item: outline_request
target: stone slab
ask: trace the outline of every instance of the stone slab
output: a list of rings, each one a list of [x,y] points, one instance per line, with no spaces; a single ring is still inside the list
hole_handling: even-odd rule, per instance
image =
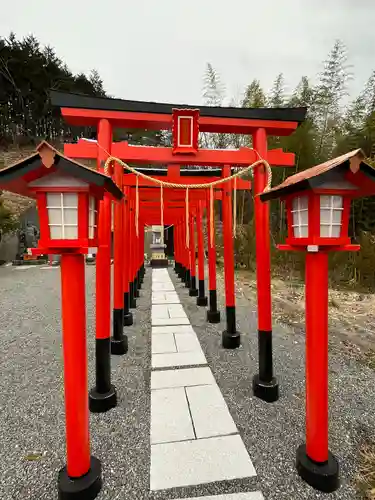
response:
[[[186,392],[188,399],[194,426],[197,438],[203,438],[216,436],[220,436],[237,433],[238,431],[221,392],[217,385],[207,385],[205,386],[187,387]]]
[[[157,334],[179,333],[190,334],[195,334],[195,332],[193,328],[189,322],[189,325],[171,326],[166,325],[164,326],[152,326],[152,335]]]
[[[177,347],[177,352],[186,352],[199,350],[201,347],[198,339],[195,333],[194,334],[190,334],[178,333],[179,334],[174,334],[175,342],[175,343]],[[163,334],[160,335],[163,336]]]
[[[194,439],[195,437],[186,396],[185,388],[171,388],[167,389],[151,390],[151,444]]]
[[[177,352],[176,344],[175,339],[173,334],[161,334],[157,335],[152,335],[152,354],[165,353],[170,353]]]
[[[180,325],[186,325],[190,324],[189,320],[186,316],[186,318],[176,318],[156,319],[152,319],[152,326],[159,326]]]
[[[175,291],[175,288],[172,282],[168,283],[170,282],[164,283],[157,282],[152,284],[152,291]]]
[[[152,368],[160,368],[169,367],[202,365],[207,363],[206,359],[202,350],[197,351],[181,353],[174,353],[152,354]]]
[[[157,371],[151,373],[151,389],[157,389],[177,387],[185,387],[201,385],[216,385],[216,382],[211,370],[209,367],[201,367],[197,368],[188,368],[175,370]]]
[[[161,291],[159,292],[153,292],[152,295],[152,304],[179,304],[180,300],[177,293],[175,292],[165,292]]]
[[[260,491],[256,491],[252,492],[248,492],[238,493],[219,495],[199,497],[186,498],[182,499],[175,499],[178,500],[264,500],[264,497]]]
[[[151,445],[151,452],[150,489],[155,490],[202,484],[218,481],[222,481],[255,476],[256,474],[254,467],[242,440],[239,435],[229,436],[170,443]]]

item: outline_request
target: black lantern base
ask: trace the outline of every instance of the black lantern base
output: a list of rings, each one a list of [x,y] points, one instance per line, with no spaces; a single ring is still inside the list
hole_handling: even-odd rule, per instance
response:
[[[105,393],[100,393],[94,388],[90,390],[89,397],[89,408],[90,412],[95,413],[103,413],[108,411],[113,408],[117,406],[117,396],[115,387],[112,384],[109,391]]]
[[[208,322],[213,324],[218,323],[220,323],[221,319],[220,315],[220,311],[217,310],[215,311],[208,310],[207,313],[206,318]]]
[[[197,299],[197,305],[200,306],[204,307],[208,305],[208,301],[207,297],[203,296],[198,296]]]
[[[128,338],[125,334],[121,339],[116,339],[113,337],[111,337],[111,354],[116,355],[122,355],[127,353],[128,351]]]
[[[338,489],[340,485],[339,480],[339,465],[337,460],[331,452],[328,453],[328,462],[320,463],[315,462],[309,458],[306,452],[306,445],[302,444],[297,450],[296,459],[296,466],[299,476],[311,486],[316,489],[328,493],[332,492]]]
[[[233,333],[229,333],[226,329],[222,334],[222,347],[226,349],[234,349],[240,347],[241,343],[241,336],[240,332],[237,331]]]
[[[269,382],[261,381],[259,374],[258,374],[253,377],[252,387],[254,396],[264,401],[269,403],[277,401],[279,398],[279,385],[276,378],[274,376]]]
[[[88,473],[81,477],[77,478],[70,478],[67,473],[66,467],[65,467],[59,471],[58,480],[58,500],[94,500],[100,492],[102,485],[102,474],[100,461],[96,457],[91,457],[90,466]]]
[[[133,314],[130,312],[126,312],[128,313],[124,313],[124,326],[129,326],[133,325]]]

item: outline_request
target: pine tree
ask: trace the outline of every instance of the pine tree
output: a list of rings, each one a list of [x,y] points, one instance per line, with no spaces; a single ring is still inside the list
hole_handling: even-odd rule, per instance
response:
[[[225,96],[225,88],[221,81],[219,74],[214,69],[210,63],[207,63],[206,73],[205,71],[204,79],[203,96],[205,105],[210,106],[222,106],[223,101]]]
[[[225,87],[222,83],[219,75],[209,62],[204,76],[203,97],[205,106],[221,107],[225,96]],[[203,146],[207,148],[224,149],[230,146],[230,136],[227,134],[220,134],[204,133],[202,135],[201,142]]]
[[[97,70],[93,69],[90,73],[89,77],[89,81],[91,84],[96,96],[101,97],[105,97],[106,95],[103,84],[103,81],[100,76]]]
[[[314,94],[313,101],[310,113],[319,132],[317,139],[317,158],[321,161],[328,159],[332,153],[335,146],[337,137],[343,124],[341,120],[341,105],[343,97],[347,94],[347,83],[350,77],[347,62],[347,52],[345,47],[341,41],[337,40],[324,64],[324,68],[319,77],[319,82],[315,89]]]
[[[280,73],[275,80],[268,99],[268,105],[271,107],[283,107],[285,104],[285,85],[283,73]]]
[[[246,87],[242,103],[242,107],[247,108],[260,108],[266,106],[266,97],[264,92],[260,85],[260,81],[255,79]]]

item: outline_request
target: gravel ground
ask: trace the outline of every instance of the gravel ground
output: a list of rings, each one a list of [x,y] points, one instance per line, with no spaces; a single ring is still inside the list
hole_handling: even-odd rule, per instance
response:
[[[255,307],[242,297],[237,296],[237,324],[242,336],[242,345],[239,350],[227,351],[221,348],[221,332],[225,329],[222,284],[219,280],[218,293],[223,322],[219,325],[210,325],[205,322],[205,310],[197,307],[193,298],[188,297],[187,290],[171,272],[174,283],[197,334],[208,361],[252,459],[258,475],[259,487],[267,500],[297,500],[328,499],[352,500],[357,499],[354,481],[357,470],[357,451],[362,440],[375,435],[374,371],[341,355],[335,350],[330,356],[330,449],[338,458],[341,469],[341,486],[339,490],[331,494],[317,492],[304,483],[297,474],[294,465],[296,448],[304,441],[304,336],[276,325],[274,329],[274,346],[275,370],[280,386],[280,400],[273,404],[267,404],[253,397],[251,389],[252,377],[257,371],[257,332]],[[244,482],[234,485],[221,484],[221,492],[246,491]]]
[[[196,487],[175,489],[151,494],[154,500],[260,489],[267,500],[333,499],[354,500],[356,496],[352,480],[356,472],[356,455],[360,440],[375,433],[375,405],[373,395],[373,371],[335,353],[330,357],[330,423],[330,449],[340,460],[342,485],[338,492],[329,495],[316,492],[302,482],[296,474],[294,466],[295,449],[304,440],[304,340],[302,335],[276,326],[274,332],[275,370],[280,382],[281,398],[277,403],[269,405],[252,397],[251,380],[257,370],[256,313],[243,296],[237,298],[237,319],[243,342],[242,347],[235,351],[225,351],[220,347],[221,333],[226,325],[208,325],[205,321],[205,308],[198,308],[171,271],[173,281],[200,340],[208,361],[257,470],[258,478],[216,483]],[[60,318],[60,284],[59,269],[43,270],[37,268],[20,271],[9,268],[0,268],[1,297],[0,336],[0,499],[5,500],[55,500],[57,471],[64,465],[65,453]],[[119,406],[106,414],[90,416],[92,453],[102,460],[104,484],[99,500],[149,499],[150,331],[151,275],[148,271],[135,314],[135,326],[128,328],[130,350],[128,356],[112,357],[113,379],[118,391]],[[89,386],[93,385],[94,351],[94,290],[95,268],[88,265],[86,269],[89,361]],[[219,292],[220,307],[223,312],[222,296]]]
[[[65,463],[65,445],[60,320],[60,268],[50,270],[30,269],[19,271],[8,266],[0,269],[1,296],[0,323],[1,352],[0,363],[0,500],[53,500],[57,498],[57,472]],[[112,381],[117,386],[119,405],[106,414],[90,415],[92,454],[102,460],[104,485],[98,500],[144,499],[148,497],[149,479],[149,467],[150,333],[151,273],[147,273],[135,315],[135,325],[128,328],[130,349],[128,355],[112,358]],[[94,293],[95,267],[86,266],[89,369],[89,387],[94,383]]]

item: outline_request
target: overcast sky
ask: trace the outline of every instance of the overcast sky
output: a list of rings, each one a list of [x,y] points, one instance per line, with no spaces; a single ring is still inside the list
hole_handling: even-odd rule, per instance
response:
[[[375,0],[367,0],[132,0],[67,0],[56,2],[52,0],[1,0],[0,34],[6,36],[13,30],[19,38],[32,32],[42,44],[49,44],[55,48],[58,56],[76,73],[96,68],[103,79],[105,88],[111,95],[127,99],[196,104],[202,103],[202,78],[208,61],[217,70],[226,86],[229,98],[239,96],[245,85],[257,77],[267,91],[279,71],[284,73],[288,91],[292,90],[303,74],[314,79],[336,38],[341,38],[346,45],[355,76],[350,88],[352,95],[359,92],[375,66]]]

